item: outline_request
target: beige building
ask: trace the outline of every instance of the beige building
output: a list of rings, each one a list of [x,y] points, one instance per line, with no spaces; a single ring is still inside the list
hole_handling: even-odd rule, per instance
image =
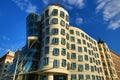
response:
[[[118,80],[117,76],[111,57],[110,52],[106,44],[100,41],[97,44],[97,41],[90,36],[85,32],[79,28],[74,27],[69,24],[69,15],[67,11],[64,8],[57,4],[53,5],[50,5],[46,8],[43,11],[41,15],[35,14],[34,13],[30,14],[27,18],[27,46],[24,53],[21,53],[20,58],[20,59],[17,71],[18,77],[16,75],[17,80],[32,80],[30,79],[37,80]],[[40,21],[37,21],[39,17],[40,17]]]
[[[8,51],[4,56],[0,58],[0,80],[5,80],[4,75],[5,77],[6,72],[10,66],[13,62],[14,56],[14,52],[10,51]]]
[[[101,40],[98,41],[99,52],[100,50],[101,60],[103,65],[104,73],[105,71],[105,76],[106,80],[118,80],[118,78],[115,68],[111,55],[111,53],[106,43]]]
[[[115,52],[111,50],[110,49],[111,56],[116,70],[116,72],[118,76],[118,80],[120,80],[120,55],[119,55]]]

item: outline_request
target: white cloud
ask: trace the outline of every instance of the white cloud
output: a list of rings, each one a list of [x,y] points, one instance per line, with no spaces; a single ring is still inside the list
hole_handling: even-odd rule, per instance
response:
[[[22,10],[28,13],[35,12],[37,11],[37,6],[32,4],[29,0],[11,0],[15,3],[16,3],[17,6]]]
[[[63,4],[66,8],[70,9],[74,9],[72,8],[75,7],[79,9],[83,7],[85,2],[83,1],[85,0],[63,0],[58,2],[62,3],[62,6]],[[42,0],[45,5],[50,4],[48,3],[52,3],[52,1],[48,0]],[[53,2],[57,2],[59,1],[55,1]]]
[[[119,25],[120,15],[120,0],[98,0],[98,5],[96,9],[98,13],[99,12],[102,11],[103,17],[104,20],[109,22],[109,24],[108,28],[115,30],[115,29],[119,28],[120,24]]]
[[[9,37],[5,36],[3,36],[3,40],[9,41],[11,39]]]
[[[75,21],[77,26],[78,25],[79,25],[83,23],[83,19],[81,17],[77,17]]]

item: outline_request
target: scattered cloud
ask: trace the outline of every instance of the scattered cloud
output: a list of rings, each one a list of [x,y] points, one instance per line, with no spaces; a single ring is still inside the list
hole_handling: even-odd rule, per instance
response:
[[[77,26],[78,25],[79,25],[83,23],[83,19],[81,17],[77,17],[75,21]]]
[[[73,7],[75,7],[79,9],[83,7],[85,5],[85,1],[84,3],[85,0],[63,0],[61,1],[59,2],[60,1],[56,1],[57,2],[62,3],[65,7],[69,9],[73,9]],[[48,0],[42,0],[45,5],[49,5],[47,4],[52,3],[52,1]],[[54,1],[54,2],[55,2],[55,1]]]
[[[37,11],[37,6],[32,4],[29,0],[11,0],[15,3],[16,3],[17,6],[22,10],[28,13],[35,12]]]
[[[9,41],[11,39],[9,37],[5,36],[3,36],[3,40]]]
[[[103,19],[109,23],[108,29],[109,28],[110,29],[117,30],[115,29],[120,28],[120,7],[119,3],[120,5],[120,0],[99,0],[97,1],[98,7],[97,5],[96,11],[99,12],[101,11],[103,15]]]

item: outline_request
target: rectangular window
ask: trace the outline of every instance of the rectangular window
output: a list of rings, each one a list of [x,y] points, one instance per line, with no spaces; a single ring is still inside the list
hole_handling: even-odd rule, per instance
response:
[[[83,71],[83,65],[78,65],[78,71]]]
[[[92,80],[95,80],[95,75],[92,75]]]
[[[90,75],[86,75],[86,80],[90,80]]]
[[[62,59],[62,67],[66,67],[66,60],[64,59]]]
[[[75,50],[76,49],[75,44],[71,44],[71,50]]]
[[[61,54],[64,55],[66,55],[66,49],[62,48]]]
[[[44,65],[48,65],[49,63],[49,59],[50,58],[46,57],[44,59]]]
[[[66,21],[69,21],[69,18],[67,14],[66,17]]]
[[[59,68],[60,61],[58,60],[54,60],[53,67],[57,68],[58,66]]]
[[[74,30],[70,30],[70,34],[74,34]]]
[[[52,24],[58,24],[58,19],[57,18],[53,18],[51,21]]]
[[[69,49],[69,43],[67,43],[67,49]]]
[[[65,21],[61,20],[60,23],[61,26],[65,26]]]
[[[82,33],[81,34],[81,35],[84,39],[84,34]]]
[[[82,40],[84,45],[86,45],[86,41],[84,40]]]
[[[89,70],[89,64],[85,64],[85,70]]]
[[[45,42],[47,44],[49,44],[49,37],[46,37]]]
[[[77,43],[80,44],[81,44],[81,40],[79,39],[77,39]]]
[[[78,61],[83,61],[83,56],[81,55],[78,56]]]
[[[46,10],[45,13],[45,17],[48,17],[49,15],[49,10]]]
[[[73,62],[71,64],[71,69],[76,69],[76,64],[77,63]]]
[[[85,55],[85,61],[88,61],[88,55]]]
[[[47,27],[49,24],[49,19],[47,19],[45,23]]]
[[[64,45],[66,44],[66,40],[63,38],[61,38],[61,44]]]
[[[75,37],[70,36],[72,37],[70,37],[71,42],[75,42]]]
[[[53,38],[52,40],[52,44],[59,44],[59,38]]]
[[[94,68],[95,67],[91,66],[91,72],[94,72]]]
[[[57,9],[53,9],[52,14],[53,16],[57,16],[58,14],[58,10]]]
[[[82,52],[82,47],[78,47],[78,52]]]
[[[76,59],[76,53],[72,53],[71,58],[72,59]]]
[[[61,34],[64,35],[65,35],[65,30],[63,29],[61,29]]]
[[[64,12],[62,11],[60,11],[60,17],[64,18]]]
[[[50,27],[46,28],[46,35],[49,34],[49,28]]]
[[[48,54],[49,52],[49,47],[45,47],[45,54]]]
[[[53,55],[59,55],[59,48],[53,48]]]
[[[77,74],[71,74],[71,80],[77,80],[76,75]]]
[[[79,36],[80,36],[80,35],[79,31],[76,31],[76,35]]]
[[[69,40],[69,34],[67,32],[66,37],[66,39]]]
[[[84,80],[84,75],[80,74],[79,76],[79,80]]]
[[[52,30],[52,34],[55,35],[57,35],[59,33],[58,28],[53,28]]]
[[[87,52],[87,47],[84,47],[84,52]]]

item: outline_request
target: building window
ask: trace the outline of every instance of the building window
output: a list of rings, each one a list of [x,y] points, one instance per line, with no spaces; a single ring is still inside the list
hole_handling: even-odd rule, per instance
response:
[[[92,80],[95,80],[95,77],[96,76],[92,75]],[[103,80],[103,79],[102,78],[102,80]]]
[[[89,70],[89,64],[85,64],[85,70]]]
[[[86,41],[84,40],[82,40],[84,45],[86,45]]]
[[[70,38],[71,42],[75,42],[75,39],[72,35]]]
[[[82,47],[78,47],[78,52],[82,52]]]
[[[79,36],[80,36],[80,35],[79,31],[76,31],[76,35]]]
[[[61,26],[65,26],[65,21],[61,20],[60,23]]]
[[[53,48],[53,55],[59,55],[59,48]]]
[[[66,44],[66,41],[63,37],[61,40],[61,44],[64,45]]]
[[[77,63],[73,62],[71,64],[71,69],[76,69],[76,64]]]
[[[86,75],[86,80],[90,80],[90,75]]]
[[[62,11],[60,11],[60,17],[64,18],[64,12]]]
[[[74,30],[70,30],[70,34],[74,34]]]
[[[52,40],[52,44],[59,44],[59,38],[53,38]]]
[[[49,10],[46,10],[45,13],[45,17],[48,17],[49,15]]]
[[[67,14],[66,17],[66,21],[69,21],[69,18]]]
[[[77,74],[71,74],[71,80],[77,80],[76,75]]]
[[[48,54],[49,52],[49,47],[45,47],[45,54]]]
[[[69,49],[69,43],[67,41],[67,49]]]
[[[58,10],[57,9],[53,9],[52,14],[53,16],[57,16],[58,14]]]
[[[46,19],[45,23],[47,27],[49,24],[49,19]]]
[[[61,29],[61,34],[64,35],[65,35],[65,30],[63,29]]]
[[[88,55],[85,55],[85,61],[88,61]]]
[[[51,23],[54,24],[58,24],[58,19],[57,18],[53,18]]]
[[[78,61],[83,61],[83,56],[81,55],[78,56]]]
[[[52,30],[52,34],[55,35],[57,35],[59,33],[58,28],[53,28]]]
[[[93,62],[91,57],[90,59],[90,63],[92,63]]]
[[[85,46],[84,48],[84,52],[87,52],[87,48]]]
[[[54,60],[53,66],[54,68],[58,68],[60,64],[60,61],[58,60]]]
[[[70,55],[67,51],[67,59],[70,59]]]
[[[69,29],[69,26],[66,22],[66,29]]]
[[[49,28],[50,27],[46,28],[46,35],[49,34]]]
[[[77,43],[80,44],[81,44],[81,40],[79,39],[77,39]]]
[[[62,59],[62,67],[66,67],[66,60],[64,59]]]
[[[71,59],[76,59],[76,53],[72,53],[71,55]]]
[[[94,72],[94,68],[95,67],[91,66],[91,72]]]
[[[66,37],[66,39],[69,40],[69,34],[67,32]]]
[[[61,54],[64,55],[66,55],[66,49],[62,48]]]
[[[45,43],[48,44],[49,44],[49,37],[46,37]]]
[[[78,71],[83,71],[83,65],[78,65]]]
[[[44,65],[48,65],[49,63],[49,59],[50,58],[46,57],[44,59]]]
[[[71,44],[71,50],[75,50],[76,49],[75,44]]]
[[[83,80],[84,79],[84,75],[80,74],[79,76],[79,80]]]
[[[84,34],[82,33],[81,34],[81,35],[84,39]]]

